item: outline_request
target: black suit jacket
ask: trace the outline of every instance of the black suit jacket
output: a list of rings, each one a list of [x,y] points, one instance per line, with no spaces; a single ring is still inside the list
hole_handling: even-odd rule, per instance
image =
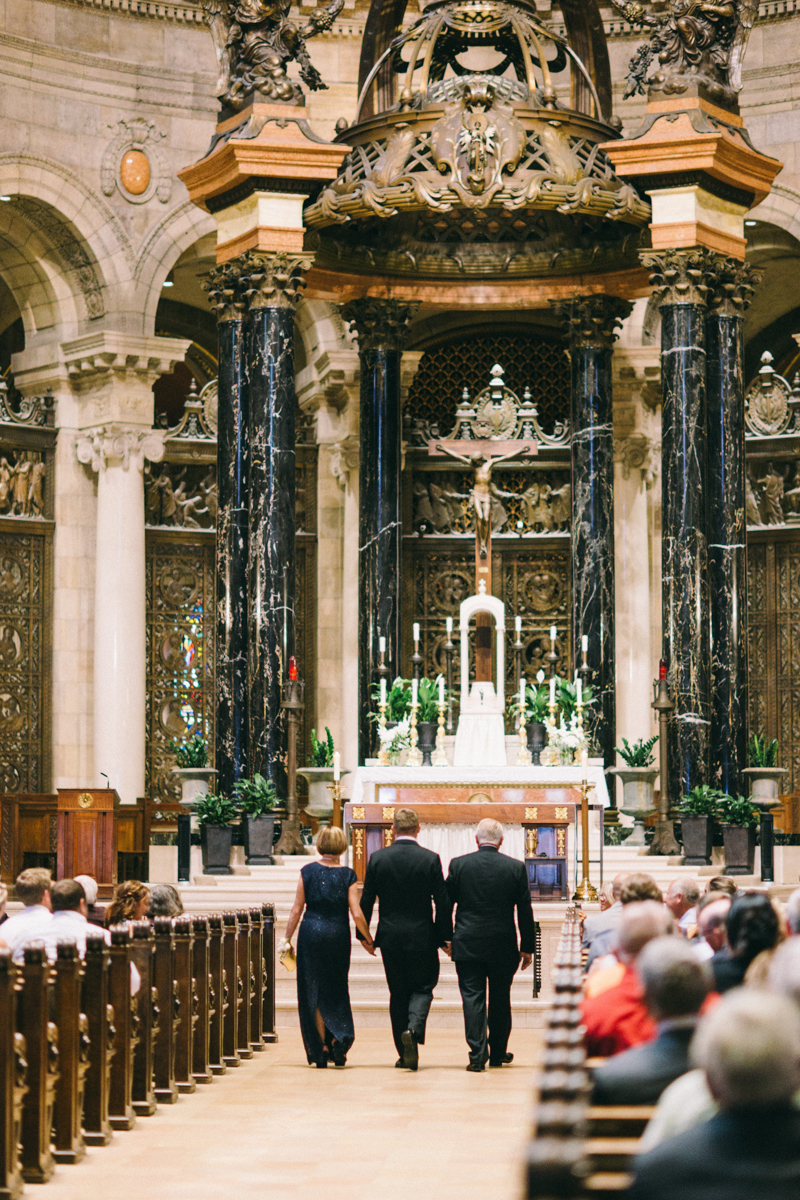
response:
[[[368,863],[361,900],[361,908],[369,925],[376,897],[379,901],[379,918],[375,944],[384,949],[397,945],[424,953],[436,949],[452,939],[451,905],[445,885],[440,858],[437,854],[420,846],[415,840],[400,840],[374,853]]]
[[[500,853],[495,846],[483,845],[476,852],[453,859],[450,864],[447,887],[451,902],[457,906],[452,951],[453,961],[480,961],[499,964],[504,962],[516,968],[520,952],[533,953],[535,946],[534,924],[527,872],[524,863]],[[518,945],[514,916],[515,908],[521,941]]]
[[[689,1058],[689,1046],[696,1027],[696,1021],[689,1024],[663,1028],[655,1040],[632,1048],[614,1056],[594,1072],[594,1090],[592,1102],[598,1105],[652,1105],[656,1103],[664,1089],[673,1081],[691,1069]]]

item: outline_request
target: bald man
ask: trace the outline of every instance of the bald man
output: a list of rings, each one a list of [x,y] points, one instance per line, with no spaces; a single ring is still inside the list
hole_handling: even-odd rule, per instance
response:
[[[610,891],[612,905],[605,911],[589,916],[584,923],[582,944],[588,951],[587,970],[596,959],[610,952],[613,948],[615,935],[622,916],[623,908],[620,897],[624,881],[628,876],[627,871],[616,875],[612,881]]]

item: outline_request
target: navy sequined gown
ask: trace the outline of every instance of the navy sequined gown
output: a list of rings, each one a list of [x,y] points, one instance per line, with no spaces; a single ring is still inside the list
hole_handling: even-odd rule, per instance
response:
[[[302,867],[306,909],[299,929],[297,947],[297,981],[300,1024],[305,1048],[309,1063],[317,1063],[323,1058],[323,1046],[315,1026],[315,1012],[318,1008],[330,1037],[340,1042],[345,1053],[354,1041],[354,1028],[348,985],[351,945],[348,897],[348,890],[358,878],[350,867],[329,868],[315,862]]]

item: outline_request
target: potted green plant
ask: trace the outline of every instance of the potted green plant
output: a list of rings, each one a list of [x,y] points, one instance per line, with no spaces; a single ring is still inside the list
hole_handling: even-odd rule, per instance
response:
[[[679,808],[685,860],[686,865],[706,865],[710,863],[713,843],[713,823],[719,808],[719,803],[723,793],[706,785],[699,785],[682,798]]]
[[[273,783],[258,773],[252,779],[240,780],[234,785],[234,792],[240,813],[246,859],[248,865],[271,865],[275,821],[273,810],[277,805],[278,799]]]
[[[549,692],[547,687],[542,684],[535,687],[527,686],[526,691],[526,707],[527,745],[530,752],[533,765],[540,765],[540,754],[546,742],[546,722],[548,714]],[[512,700],[512,706],[518,704],[515,696]]]
[[[418,746],[422,754],[422,766],[432,766],[432,752],[435,746],[439,712],[438,703],[439,675],[433,680],[423,678],[419,680],[418,687],[417,729],[418,737]]]
[[[175,756],[177,766],[171,772],[180,779],[182,792],[181,803],[188,807],[193,805],[197,797],[208,794],[212,779],[217,772],[208,766],[208,749],[206,741],[198,732],[182,743],[172,741],[171,748]]]
[[[745,797],[740,795],[735,797],[724,795],[719,799],[719,814],[722,825],[725,857],[725,875],[752,875],[754,871],[756,832],[759,821],[759,808]]]
[[[307,780],[309,797],[304,810],[311,816],[324,823],[330,820],[333,810],[333,796],[329,787],[333,782],[333,758],[335,750],[334,738],[326,725],[324,739],[318,739],[315,730],[311,729],[311,765],[297,769],[297,774]],[[342,771],[342,776],[348,772]]]
[[[779,789],[781,777],[787,773],[787,769],[778,766],[778,758],[779,744],[777,739],[767,740],[766,737],[753,734],[748,745],[749,767],[744,769],[743,774],[751,779],[751,799],[765,808],[773,807],[779,801]]]
[[[389,728],[409,715],[411,703],[411,681],[398,676],[387,689],[386,704],[386,723]],[[380,686],[379,682],[373,685],[371,696],[373,708],[369,716],[370,720],[377,724],[378,718],[378,708],[380,701]]]
[[[228,875],[233,873],[230,864],[233,831],[232,824],[238,815],[236,805],[232,799],[211,793],[201,797],[195,804],[195,814],[201,829],[201,843],[203,867],[203,873],[211,875]]]
[[[627,846],[642,846],[646,844],[644,833],[644,818],[654,807],[654,784],[659,772],[650,765],[654,762],[653,748],[658,740],[658,735],[646,740],[640,738],[631,745],[626,738],[622,738],[622,747],[614,748],[626,765],[609,769],[607,773],[616,775],[621,779],[623,787],[623,804],[621,811],[634,819],[634,828],[631,834],[624,839]]]

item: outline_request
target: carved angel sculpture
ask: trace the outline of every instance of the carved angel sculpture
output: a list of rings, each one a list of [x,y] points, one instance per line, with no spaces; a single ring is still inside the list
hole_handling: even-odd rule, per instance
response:
[[[646,85],[668,93],[681,93],[694,81],[704,85],[711,96],[734,103],[742,85],[742,62],[748,38],[757,12],[758,0],[672,0],[669,12],[651,15],[635,0],[612,0],[613,5],[632,23],[642,25],[650,30],[649,41],[640,46],[630,63],[625,97],[646,92]],[[654,58],[660,64],[652,76],[647,75]]]
[[[297,82],[289,79],[286,68],[291,61],[300,65],[300,77],[311,90],[322,90],[326,87],[308,55],[305,40],[330,27],[344,5],[344,0],[332,0],[327,6],[315,9],[300,28],[288,18],[292,0],[202,0],[210,25],[220,64],[219,92],[221,102],[239,111],[256,91],[268,99],[285,103],[302,103],[302,90]]]

